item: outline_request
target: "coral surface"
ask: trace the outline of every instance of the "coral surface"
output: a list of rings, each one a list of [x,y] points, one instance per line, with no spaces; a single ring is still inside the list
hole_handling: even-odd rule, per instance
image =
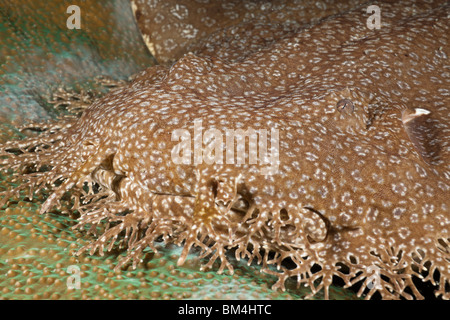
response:
[[[40,214],[64,210],[68,206],[80,213],[75,228],[94,235],[95,239],[83,245],[76,255],[111,252],[127,249],[115,268],[139,267],[148,251],[157,252],[161,243],[183,247],[176,264],[185,266],[192,251],[205,258],[202,269],[234,273],[234,259],[262,265],[262,272],[278,277],[272,289],[285,290],[290,278],[329,299],[333,279],[340,278],[347,287],[360,283],[359,295],[366,292],[366,299],[379,294],[383,299],[424,298],[416,283],[421,280],[433,284],[436,297],[449,298],[450,263],[449,206],[450,177],[448,67],[450,5],[444,1],[380,1],[357,6],[334,15],[299,25],[277,21],[239,21],[231,27],[220,28],[199,42],[201,46],[187,52],[172,65],[150,67],[138,74],[130,83],[113,90],[87,107],[80,117],[71,117],[38,126],[40,134],[18,141],[9,141],[0,146],[3,169],[13,171],[14,185],[3,192],[3,205],[19,197],[43,197]],[[385,13],[379,29],[369,28],[367,9],[369,4]],[[172,15],[182,20],[190,16],[174,3]],[[139,12],[139,2],[135,2],[134,14]],[[151,45],[158,49],[158,42],[152,39]]]

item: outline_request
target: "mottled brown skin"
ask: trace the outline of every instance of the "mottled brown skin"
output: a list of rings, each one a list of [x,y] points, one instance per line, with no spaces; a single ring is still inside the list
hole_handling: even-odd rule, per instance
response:
[[[150,51],[161,64],[169,64],[175,62],[188,52],[193,51],[201,55],[203,50],[210,56],[225,56],[227,60],[239,58],[276,40],[302,26],[316,22],[323,18],[346,11],[365,2],[361,0],[349,0],[332,3],[326,0],[322,1],[308,0],[259,0],[253,1],[231,0],[182,0],[174,1],[152,0],[131,0],[132,8],[144,40]],[[240,30],[245,34],[240,37]],[[212,41],[215,37],[219,41]]]
[[[199,247],[211,266],[218,258],[221,262],[219,272],[231,268],[225,253],[234,247],[236,257],[261,263],[266,271],[280,277],[274,287],[283,289],[285,279],[293,276],[316,292],[324,288],[326,298],[333,275],[342,278],[348,287],[362,280],[360,295],[366,290],[368,299],[377,291],[383,299],[423,298],[411,279],[420,276],[436,285],[436,295],[449,299],[450,223],[449,104],[448,85],[449,23],[450,7],[439,2],[426,4],[377,3],[385,14],[380,31],[366,28],[366,7],[360,7],[286,34],[280,39],[249,53],[243,58],[224,59],[227,55],[186,54],[171,67],[159,67],[146,70],[127,86],[118,89],[91,105],[79,119],[59,124],[37,138],[3,145],[3,165],[18,170],[48,164],[52,170],[20,175],[25,181],[19,189],[49,187],[57,180],[63,181],[42,206],[42,214],[56,205],[65,192],[70,191],[77,200],[75,206],[81,213],[78,227],[102,225],[106,222],[114,222],[97,241],[80,250],[93,252],[111,248],[118,238],[130,251],[120,265],[132,259],[138,262],[144,249],[161,236],[167,242],[185,246],[178,263],[183,263],[191,247]],[[179,142],[171,139],[174,130],[183,129],[194,132],[194,120],[202,119],[203,129],[279,129],[279,170],[273,175],[261,175],[262,164],[175,164],[170,153]],[[279,267],[278,273],[265,267],[273,264]],[[219,38],[213,35],[213,43],[217,49]],[[285,261],[289,261],[296,267],[286,268]],[[83,189],[83,184],[98,188]]]

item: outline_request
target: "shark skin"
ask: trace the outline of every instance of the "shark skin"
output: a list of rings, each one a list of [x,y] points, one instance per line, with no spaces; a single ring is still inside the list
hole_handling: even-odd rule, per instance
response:
[[[23,189],[36,192],[46,187],[52,193],[41,206],[41,214],[51,210],[68,191],[76,199],[74,208],[80,212],[78,228],[108,225],[106,231],[94,242],[80,249],[78,253],[111,250],[117,240],[128,248],[128,256],[119,262],[118,267],[131,261],[136,265],[146,247],[156,250],[154,243],[158,238],[184,247],[177,264],[183,264],[190,250],[195,247],[210,261],[203,268],[211,268],[216,260],[221,260],[218,272],[233,271],[226,254],[233,251],[237,258],[261,264],[265,272],[279,276],[273,287],[283,290],[285,280],[290,277],[311,288],[312,295],[324,289],[326,298],[334,276],[341,278],[348,287],[360,282],[360,294],[369,299],[377,292],[383,299],[423,298],[413,279],[428,281],[436,287],[435,295],[449,300],[450,262],[450,150],[450,125],[448,59],[450,6],[442,2],[424,5],[416,3],[416,10],[405,10],[406,3],[373,2],[389,14],[378,31],[367,28],[366,4],[287,31],[279,38],[259,44],[258,48],[228,59],[229,52],[209,50],[230,40],[219,33],[204,41],[204,47],[185,54],[172,65],[152,67],[137,75],[132,82],[111,92],[87,107],[81,116],[46,125],[39,136],[6,143],[0,147],[3,168],[15,170],[23,184],[4,193],[3,203]],[[266,156],[251,162],[245,148],[252,145],[249,129],[257,133],[259,150],[266,144]],[[227,130],[240,130],[249,143],[242,151],[236,138],[231,145],[219,140],[225,137]],[[211,155],[231,153],[230,161],[211,161]],[[249,22],[244,22],[233,30],[244,35]],[[278,30],[279,24],[264,23],[266,30]],[[174,161],[173,154],[186,155],[185,162]],[[278,270],[268,269],[269,264],[277,266]]]

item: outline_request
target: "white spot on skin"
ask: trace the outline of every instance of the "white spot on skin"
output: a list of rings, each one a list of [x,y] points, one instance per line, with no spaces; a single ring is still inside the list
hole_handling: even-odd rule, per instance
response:
[[[278,12],[276,6],[230,3],[221,5],[220,16],[209,15],[212,4],[205,5],[207,0],[192,1],[192,7],[170,2],[136,0],[133,6],[135,12],[151,8],[149,17],[141,16],[153,25],[144,37],[153,47],[152,52],[166,60],[158,67],[144,70],[134,82],[105,96],[99,103],[94,103],[74,127],[69,127],[72,137],[62,134],[54,141],[43,131],[42,136],[51,147],[39,156],[52,153],[49,166],[56,168],[55,176],[75,177],[74,189],[88,181],[87,185],[97,182],[108,197],[100,199],[111,208],[110,216],[130,209],[134,212],[116,216],[128,221],[119,224],[118,229],[155,225],[154,234],[141,233],[150,243],[162,235],[185,245],[184,257],[192,246],[202,248],[205,234],[219,263],[226,264],[224,253],[240,236],[238,252],[242,252],[241,258],[270,264],[268,258],[256,256],[247,248],[283,248],[282,255],[303,262],[307,251],[309,262],[304,269],[307,274],[309,265],[318,264],[325,271],[332,270],[343,257],[353,256],[359,263],[368,264],[380,262],[371,252],[402,249],[405,255],[415,251],[419,242],[431,260],[442,259],[431,236],[423,240],[422,235],[448,234],[448,199],[442,195],[448,194],[450,173],[438,166],[430,166],[414,156],[399,119],[398,108],[414,105],[427,107],[404,110],[403,123],[419,118],[423,121],[434,120],[443,134],[433,138],[437,144],[448,146],[445,133],[449,131],[447,74],[442,66],[445,48],[441,34],[448,34],[448,26],[438,12],[418,7],[411,27],[410,19],[411,11],[398,4],[383,3],[383,21],[387,27],[382,34],[369,32],[350,8],[342,8],[343,14],[322,19],[336,9],[321,7],[308,28],[300,30],[296,21],[308,23],[307,13],[288,6]],[[194,119],[202,119],[206,129],[222,131],[239,128],[280,129],[280,173],[271,177],[260,175],[259,164],[174,166],[167,151],[173,146],[167,137],[176,129],[192,130]],[[326,220],[334,233],[325,241],[312,244],[306,237],[305,221],[311,222],[308,231],[324,236]],[[336,101],[347,98],[355,105],[354,112],[336,117]],[[254,23],[247,19],[258,19],[261,9],[282,22]],[[391,273],[403,291],[415,292],[387,267],[382,274],[388,278]],[[82,217],[103,220],[109,218],[103,211],[93,211]],[[97,138],[94,146],[78,146],[76,141]],[[317,211],[304,218],[303,206],[309,206]],[[220,30],[221,19],[230,19],[226,29]],[[195,48],[195,39],[204,39],[204,47]],[[115,241],[114,237],[102,235],[101,242]],[[283,209],[287,210],[288,216],[277,214]],[[245,216],[248,205],[255,209]],[[181,59],[175,58],[171,53],[183,54]],[[295,9],[303,19],[295,19]],[[156,10],[164,3],[166,10]],[[192,53],[181,52],[187,47]]]

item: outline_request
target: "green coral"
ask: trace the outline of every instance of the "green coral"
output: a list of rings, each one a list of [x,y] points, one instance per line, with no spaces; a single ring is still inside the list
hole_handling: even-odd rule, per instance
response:
[[[130,265],[117,272],[113,271],[119,258],[124,252],[114,251],[101,255],[82,255],[78,257],[73,255],[81,246],[94,239],[85,232],[75,231],[70,228],[77,222],[72,217],[55,212],[43,215],[37,214],[40,199],[35,199],[34,202],[20,201],[0,212],[0,274],[4,275],[0,280],[0,291],[3,299],[284,299],[301,299],[311,292],[308,288],[296,288],[295,281],[289,282],[287,292],[274,291],[269,288],[276,281],[275,277],[260,272],[260,267],[255,265],[247,266],[245,262],[230,258],[236,271],[233,275],[216,273],[217,267],[207,271],[199,270],[202,262],[194,251],[183,266],[175,265],[181,249],[173,245],[166,247],[161,243],[158,253],[153,253],[149,249],[134,271]],[[333,288],[330,293],[331,299],[353,299],[354,295],[342,289]],[[69,289],[74,285],[79,278],[80,288]],[[70,272],[69,266],[75,269],[78,273]],[[320,292],[314,299],[322,299]]]
[[[142,40],[132,14],[129,0],[87,0],[75,2],[70,0],[0,0],[0,120],[21,124],[27,120],[38,120],[54,118],[57,114],[46,101],[59,86],[72,90],[91,89],[104,90],[93,79],[98,76],[105,76],[116,79],[126,79],[131,75],[155,63]],[[66,12],[68,7],[76,3],[81,9],[81,29],[67,29],[66,22],[70,15]]]
[[[19,201],[10,202],[8,208],[0,210],[0,298],[5,299],[300,299],[311,292],[306,288],[297,288],[294,280],[288,281],[286,293],[270,290],[277,278],[260,272],[260,266],[247,266],[245,261],[236,261],[230,257],[235,270],[235,274],[216,274],[217,268],[207,271],[200,271],[201,260],[194,251],[183,266],[175,265],[181,249],[174,246],[165,247],[161,245],[158,253],[147,252],[135,270],[129,267],[117,272],[113,270],[123,252],[114,251],[101,255],[75,257],[73,253],[95,238],[83,231],[75,231],[70,228],[76,224],[74,213],[68,214],[70,203],[62,203],[67,213],[55,212],[43,215],[38,215],[39,207],[44,201],[45,195],[37,195],[30,201],[22,194]],[[144,45],[133,22],[128,0],[83,1],[80,5],[83,17],[82,30],[69,30],[64,26],[68,16],[65,10],[73,1],[47,0],[0,0],[0,57],[4,58],[0,64],[0,138],[3,141],[24,137],[11,123],[21,124],[29,120],[42,120],[58,116],[60,112],[55,110],[48,102],[52,92],[61,86],[75,91],[89,90],[98,96],[107,90],[92,79],[99,75],[105,75],[115,79],[123,79],[155,62]],[[354,295],[348,291],[334,287],[329,290],[331,299],[355,299]],[[75,266],[75,271],[79,271],[80,289],[69,289],[68,284],[77,279],[76,274],[70,273],[69,266]],[[11,189],[11,182],[7,174],[0,183],[0,191]],[[313,298],[318,299],[324,298],[320,292]]]

